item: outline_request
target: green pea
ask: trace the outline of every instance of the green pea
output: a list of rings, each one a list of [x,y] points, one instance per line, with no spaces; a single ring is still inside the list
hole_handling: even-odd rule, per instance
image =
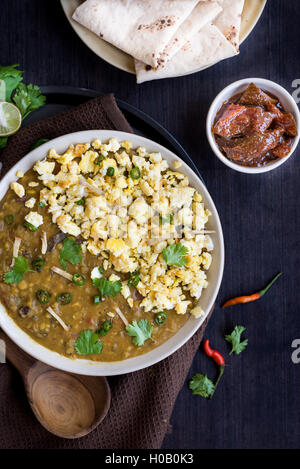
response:
[[[114,176],[115,171],[113,167],[109,167],[107,170],[106,174],[111,177]]]
[[[85,205],[85,198],[82,198],[77,201],[76,202],[77,205],[82,206],[80,205]]]
[[[43,202],[38,202],[38,206],[39,206],[43,208],[47,205]]]
[[[135,167],[130,170],[130,177],[135,180],[139,179],[141,176],[141,172],[139,168],[140,167]]]

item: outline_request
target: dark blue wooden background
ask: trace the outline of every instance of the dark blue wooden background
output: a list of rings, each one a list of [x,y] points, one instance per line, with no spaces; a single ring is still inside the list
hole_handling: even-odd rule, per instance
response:
[[[68,85],[91,88],[105,92],[114,92],[116,96],[138,107],[162,123],[183,145],[197,164],[215,201],[223,225],[226,247],[226,263],[223,282],[214,313],[206,332],[213,345],[224,353],[228,364],[222,383],[211,401],[192,396],[186,384],[178,397],[171,420],[172,432],[165,437],[164,448],[299,448],[300,426],[300,366],[291,362],[291,340],[300,337],[300,287],[299,283],[300,211],[300,148],[289,162],[273,172],[263,175],[251,176],[235,172],[222,165],[211,152],[205,136],[205,119],[211,101],[222,88],[235,80],[246,77],[264,77],[278,82],[292,93],[292,81],[300,77],[300,9],[299,0],[270,0],[258,24],[241,48],[241,55],[191,76],[136,85],[134,76],[117,70],[94,55],[76,36],[64,16],[58,0],[0,0],[0,64],[19,63],[25,71],[25,81],[41,84]],[[264,299],[256,303],[221,311],[220,306],[222,300],[236,294],[251,292],[261,287],[281,269],[285,274]],[[248,349],[239,356],[229,356],[224,336],[237,324],[244,325],[249,342]],[[207,372],[213,379],[217,371],[200,350],[190,371],[189,378],[196,372]]]

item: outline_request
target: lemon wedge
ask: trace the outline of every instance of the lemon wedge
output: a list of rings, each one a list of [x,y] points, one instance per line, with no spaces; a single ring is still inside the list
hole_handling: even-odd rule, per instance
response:
[[[2,101],[0,104],[0,137],[7,137],[12,135],[18,131],[21,125],[22,121],[22,117],[20,112],[18,108],[13,104],[8,102]]]

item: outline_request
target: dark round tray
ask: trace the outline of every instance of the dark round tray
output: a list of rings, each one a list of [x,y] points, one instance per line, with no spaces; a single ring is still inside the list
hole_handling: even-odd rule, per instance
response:
[[[144,112],[121,100],[116,99],[118,105],[121,110],[132,127],[135,133],[148,138],[161,144],[182,158],[201,179],[203,182],[203,179],[197,167],[191,158],[178,141],[159,123]],[[105,93],[83,88],[52,86],[41,86],[41,91],[46,97],[46,105],[28,116],[24,125],[30,124],[57,114],[98,96],[100,96]]]

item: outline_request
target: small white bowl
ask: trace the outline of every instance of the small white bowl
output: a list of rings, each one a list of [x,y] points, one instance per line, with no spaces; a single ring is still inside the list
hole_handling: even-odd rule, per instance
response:
[[[265,173],[279,167],[289,159],[295,150],[298,144],[300,136],[300,113],[297,104],[291,95],[281,86],[272,81],[260,78],[247,78],[235,82],[228,86],[219,93],[212,103],[207,116],[206,127],[207,138],[214,153],[224,164],[231,168],[240,172],[251,174]],[[216,115],[225,101],[226,101],[233,96],[242,92],[247,88],[250,83],[253,83],[263,90],[270,92],[279,99],[285,111],[292,113],[295,118],[298,130],[298,134],[293,143],[290,153],[285,157],[269,163],[265,166],[261,167],[249,167],[240,165],[229,160],[219,149],[213,135],[212,128]]]

